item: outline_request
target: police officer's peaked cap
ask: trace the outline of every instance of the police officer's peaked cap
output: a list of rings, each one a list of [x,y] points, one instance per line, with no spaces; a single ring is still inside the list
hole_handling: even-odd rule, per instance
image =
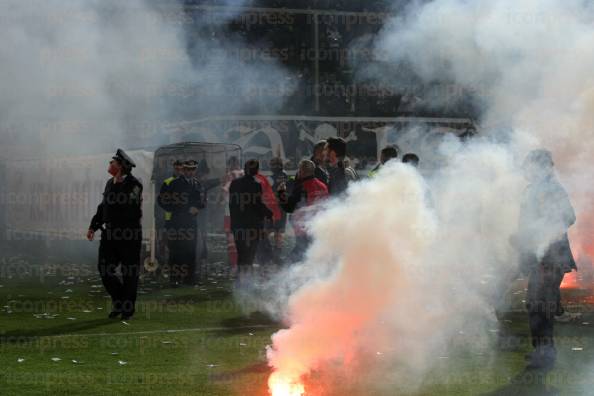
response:
[[[117,149],[117,151],[114,157],[112,158],[118,161],[125,166],[127,166],[131,168],[136,167],[136,165],[134,161],[126,154],[124,150],[120,149]]]
[[[188,160],[183,163],[184,168],[188,168],[193,169],[197,168],[198,164],[198,162],[194,160]]]

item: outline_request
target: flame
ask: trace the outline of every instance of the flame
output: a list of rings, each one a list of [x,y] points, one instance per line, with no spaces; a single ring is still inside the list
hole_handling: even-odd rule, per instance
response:
[[[577,275],[575,272],[571,272],[573,273],[566,274],[563,279],[562,284],[561,282],[560,288],[565,289],[574,289],[579,288],[579,284],[577,279]]]
[[[275,371],[270,377],[268,381],[269,391],[272,396],[300,396],[304,395],[305,391],[304,385],[300,382],[290,378]]]

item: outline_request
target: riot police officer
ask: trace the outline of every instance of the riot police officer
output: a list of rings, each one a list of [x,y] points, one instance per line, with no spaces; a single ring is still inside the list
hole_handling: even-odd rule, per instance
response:
[[[136,166],[132,159],[122,150],[118,149],[115,155],[109,163],[108,172],[112,177],[107,183],[103,195],[103,199],[91,221],[87,235],[87,239],[92,241],[97,230],[102,230],[100,244],[98,269],[105,288],[112,300],[112,310],[109,315],[110,319],[120,316],[126,321],[134,315],[140,265],[140,255],[142,239],[141,219],[142,215],[142,195],[143,187],[140,181],[131,174],[132,168]],[[116,274],[116,268],[120,266],[122,277],[121,281]]]

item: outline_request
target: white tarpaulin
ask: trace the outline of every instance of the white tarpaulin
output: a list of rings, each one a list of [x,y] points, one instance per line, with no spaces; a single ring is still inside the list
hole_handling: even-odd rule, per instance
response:
[[[4,196],[4,204],[7,238],[12,239],[84,240],[91,218],[95,213],[109,176],[107,168],[113,154],[101,154],[81,157],[22,161],[13,161],[6,164],[6,188]],[[145,239],[149,238],[153,200],[150,183],[153,165],[153,153],[145,151],[129,151],[128,153],[137,165],[133,170],[133,174],[141,181],[144,187],[143,198],[143,226]]]

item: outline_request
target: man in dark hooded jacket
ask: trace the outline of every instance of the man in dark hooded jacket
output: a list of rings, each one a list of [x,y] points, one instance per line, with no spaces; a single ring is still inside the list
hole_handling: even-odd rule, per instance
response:
[[[356,172],[352,167],[348,166],[346,161],[347,149],[347,145],[343,138],[331,138],[327,139],[324,153],[327,164],[327,170],[329,178],[328,187],[330,195],[334,196],[339,195],[346,191],[350,182],[358,180],[358,176]]]
[[[259,243],[263,236],[265,219],[272,219],[273,215],[270,209],[264,204],[262,199],[263,193],[262,186],[256,178],[259,171],[259,162],[253,159],[246,162],[243,176],[232,181],[229,190],[229,204],[231,227],[235,242],[238,254],[238,259],[239,279],[242,280],[253,265]]]
[[[520,216],[520,230],[514,238],[514,245],[519,249],[521,260],[521,269],[529,278],[526,302],[529,315],[529,325],[534,350],[529,358],[529,368],[550,368],[555,364],[556,352],[553,336],[554,316],[562,313],[560,286],[565,273],[577,269],[571,250],[567,233],[569,227],[575,223],[576,217],[567,193],[557,179],[554,172],[554,166],[551,153],[545,150],[533,150],[527,157],[523,165],[524,174],[529,183],[523,195]]]

